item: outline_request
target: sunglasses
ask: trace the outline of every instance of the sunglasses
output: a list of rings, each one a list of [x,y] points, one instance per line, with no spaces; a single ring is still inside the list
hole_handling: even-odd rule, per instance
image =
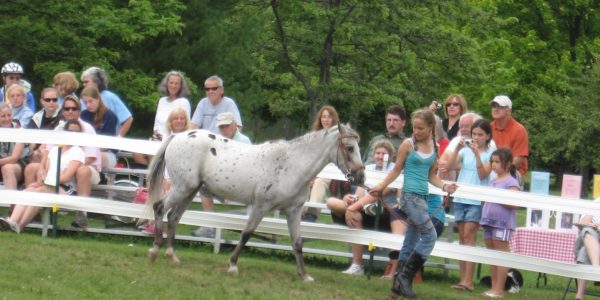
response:
[[[494,102],[491,103],[491,108],[495,109],[504,108],[504,107],[499,105],[498,103]]]
[[[459,107],[460,105],[460,103],[454,102],[453,103],[449,103],[447,106]]]
[[[205,87],[205,90],[206,92],[211,91],[215,91],[219,89],[220,87],[218,86],[216,87]]]
[[[63,110],[66,111],[76,111],[80,109],[76,107],[75,107],[63,107]]]
[[[48,103],[51,102],[58,102],[58,98],[43,98],[43,101]]]

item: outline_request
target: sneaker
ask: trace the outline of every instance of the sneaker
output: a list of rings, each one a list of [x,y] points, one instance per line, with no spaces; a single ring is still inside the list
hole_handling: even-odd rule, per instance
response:
[[[21,230],[18,224],[10,219],[11,218],[0,218],[0,230],[7,230],[9,229],[17,233],[20,233]]]
[[[77,228],[83,228],[83,229],[87,228],[88,224],[86,213],[82,211],[76,211],[75,217],[73,221],[71,222],[71,226]]]
[[[342,272],[342,273],[352,275],[364,275],[364,271],[362,265],[358,265],[353,263],[347,270],[343,271]]]
[[[155,235],[156,233],[156,229],[154,225],[155,224],[146,224],[142,230],[140,231],[143,233],[150,235]]]
[[[191,235],[197,237],[214,238],[215,236],[216,230],[215,228],[203,227],[199,227],[199,228],[191,233]]]
[[[21,230],[18,224],[9,218],[0,218],[0,230],[7,230],[9,229],[17,233],[20,233]]]
[[[311,213],[307,213],[307,215],[306,213],[302,219],[302,221],[309,222],[314,222],[312,223],[316,222],[317,216]]]

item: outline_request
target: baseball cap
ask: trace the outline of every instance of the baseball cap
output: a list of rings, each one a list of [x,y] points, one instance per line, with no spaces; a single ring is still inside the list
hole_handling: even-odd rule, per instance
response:
[[[494,102],[501,106],[502,107],[506,107],[510,109],[512,109],[512,102],[508,96],[502,95],[498,95],[500,96],[496,96],[490,103]]]
[[[217,126],[229,125],[233,123],[234,123],[234,117],[232,113],[228,112],[224,112],[217,115]]]

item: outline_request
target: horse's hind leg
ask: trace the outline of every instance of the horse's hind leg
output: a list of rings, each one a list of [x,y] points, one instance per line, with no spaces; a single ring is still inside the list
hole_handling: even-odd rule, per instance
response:
[[[176,227],[180,220],[187,206],[187,202],[185,203],[180,203],[172,208],[167,215],[168,220],[167,239],[167,243],[166,256],[174,263],[180,263],[180,261],[175,254],[174,249],[174,243]]]
[[[165,201],[161,200],[162,201],[155,202],[153,206],[155,218],[155,238],[152,249],[149,249],[148,256],[151,262],[155,261],[162,245],[163,241],[163,218],[165,209],[164,205]]]
[[[242,231],[240,241],[235,248],[229,260],[229,267],[228,272],[233,273],[238,273],[237,262],[242,249],[248,241],[263,218],[267,210],[267,209],[259,205],[253,205],[250,212],[248,221],[246,225],[246,228]]]
[[[303,243],[302,238],[300,234],[300,223],[302,211],[302,206],[298,206],[286,209],[287,217],[287,222],[290,235],[292,242],[292,246],[294,253],[297,265],[297,269],[298,273],[302,279],[306,282],[313,282],[314,280],[311,276],[306,273],[305,266],[303,258]]]

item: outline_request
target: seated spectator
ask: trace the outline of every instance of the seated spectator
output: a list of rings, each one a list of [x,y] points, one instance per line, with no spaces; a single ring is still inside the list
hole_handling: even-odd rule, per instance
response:
[[[13,84],[18,84],[24,87],[26,92],[26,105],[32,112],[36,110],[36,104],[35,99],[31,91],[31,85],[20,77],[24,74],[24,68],[19,64],[14,62],[10,62],[5,64],[1,70],[2,77],[4,84],[2,88],[0,88],[0,102],[7,102],[8,98],[6,94],[8,87]]]
[[[56,74],[53,78],[53,86],[58,93],[58,98],[60,106],[62,106],[64,102],[64,98],[68,95],[76,96],[75,93],[79,87],[79,83],[74,73],[67,71],[61,72]]]
[[[318,112],[313,122],[312,131],[317,131],[323,129],[327,129],[339,124],[339,117],[337,111],[333,106],[325,105]],[[327,196],[327,191],[328,191],[333,180],[324,178],[314,178],[311,185],[311,189],[309,199],[309,203],[325,203]],[[302,221],[315,222],[320,213],[320,209],[311,207],[305,211]]]
[[[117,116],[118,122],[116,130],[117,132],[117,136],[122,137],[127,134],[133,121],[133,118],[131,113],[125,104],[118,95],[108,89],[108,77],[104,69],[96,67],[90,67],[82,73],[81,78],[84,87],[93,86],[97,88],[100,92],[103,103]],[[81,109],[85,109],[84,105]]]
[[[208,130],[214,133],[219,133],[218,128],[216,125],[216,117],[219,113],[226,112],[231,112],[234,116],[236,123],[241,130],[242,126],[243,126],[239,110],[234,100],[228,97],[224,96],[224,81],[219,76],[213,75],[206,79],[204,83],[204,89],[206,94],[205,98],[201,99],[196,108],[191,119],[192,121],[192,128],[196,129],[196,128]]]
[[[19,182],[23,177],[23,170],[26,164],[25,160],[28,150],[22,143],[6,142],[0,142],[0,167],[1,171],[0,178],[3,181],[5,190],[6,189],[16,190]],[[0,103],[0,128],[15,128],[12,117],[12,112],[11,107],[4,103]]]
[[[52,130],[58,125],[62,117],[60,113],[60,108],[57,90],[54,88],[44,88],[41,93],[40,101],[43,108],[34,114],[27,128],[30,129],[43,129]],[[40,144],[29,144],[32,154],[31,161],[39,163],[44,154],[41,151],[45,151],[45,147],[40,147]],[[32,182],[27,182],[28,184]]]
[[[12,110],[13,119],[17,120],[21,127],[26,128],[30,122],[33,116],[33,112],[24,102],[26,94],[25,89],[21,85],[17,84],[12,84],[6,91]]]
[[[600,266],[600,215],[593,216],[591,215],[584,215],[577,224],[580,229],[578,237],[576,241],[574,249],[577,263],[596,266]],[[584,299],[586,284],[586,280],[582,279],[577,279],[577,286],[576,299]],[[600,199],[596,199],[595,202],[600,202]]]
[[[217,125],[219,129],[222,136],[226,137],[239,142],[243,143],[252,144],[249,138],[241,133],[238,129],[237,123],[235,122],[233,114],[229,112],[220,113],[217,117]],[[215,237],[216,228],[204,227],[200,227],[191,233],[193,236],[200,237]],[[210,196],[200,193],[202,204],[204,211],[213,211],[214,203],[214,199]]]
[[[327,199],[327,206],[331,211],[333,219],[338,221],[341,219],[351,228],[355,228],[359,229],[373,226],[374,218],[365,213],[364,208],[368,205],[376,202],[378,199],[372,196],[362,187],[357,187],[355,195],[347,194],[341,199],[332,197]],[[382,215],[382,220],[387,217],[390,225],[391,232],[395,234],[403,234],[406,230],[406,224],[400,220],[400,216],[395,213],[390,213],[390,210],[397,206],[397,190],[389,188],[383,191],[385,206],[383,211],[388,214]],[[387,172],[393,168],[395,164],[388,161],[386,167],[384,164],[385,157],[391,157],[391,153],[394,153],[394,148],[390,141],[384,139],[379,141],[375,144],[373,154],[375,163],[364,166],[367,171],[378,171]],[[351,244],[353,256],[351,266],[341,273],[355,275],[360,275],[364,274],[362,263],[363,245],[357,244]],[[391,260],[391,265],[387,268],[385,276],[393,276],[397,260]]]
[[[43,167],[41,171],[44,175],[43,179],[33,183],[28,186],[25,191],[45,193],[54,193],[56,185],[57,177],[58,151],[61,151],[60,170],[60,175],[58,181],[60,194],[72,195],[76,193],[75,174],[78,168],[83,165],[84,159],[84,152],[80,147],[67,145],[61,147],[55,146],[50,150],[49,154],[43,163]],[[39,207],[26,205],[16,204],[9,218],[0,218],[0,229],[5,230],[10,229],[17,233],[24,229],[39,212]],[[81,124],[76,120],[70,120],[65,123],[65,131],[81,132]]]
[[[83,89],[81,93],[81,97],[87,108],[81,112],[81,119],[89,124],[91,124],[97,134],[109,136],[116,136],[117,116],[103,104],[100,93],[96,87],[90,86]],[[114,167],[116,163],[116,150],[106,149],[101,149],[102,159],[102,168],[103,170],[109,167]]]
[[[164,96],[159,99],[156,111],[152,137],[151,135],[150,140],[161,141],[163,137],[167,135],[167,119],[172,111],[176,108],[181,107],[187,114],[188,120],[191,113],[191,107],[187,97],[191,94],[186,80],[182,73],[175,71],[169,71],[158,86],[158,91]],[[136,164],[140,167],[146,168],[153,157],[150,155],[139,153],[133,153],[133,158]]]

